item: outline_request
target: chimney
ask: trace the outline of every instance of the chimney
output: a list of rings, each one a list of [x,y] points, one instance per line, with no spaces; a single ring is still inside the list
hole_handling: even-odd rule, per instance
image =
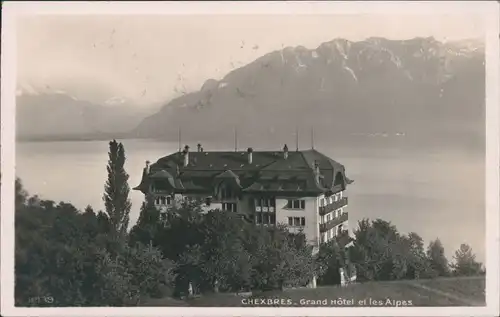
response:
[[[316,161],[314,161],[314,172],[316,180],[316,181],[319,185],[320,181],[320,174],[321,176],[320,172],[319,163]]]
[[[145,172],[147,176],[150,172],[150,162],[148,159],[145,163]]]
[[[197,148],[198,152],[202,152],[202,147],[200,143],[198,143]]]
[[[253,158],[252,156],[253,150],[252,148],[248,148],[247,153],[248,151],[248,164],[252,164],[252,158]]]
[[[184,155],[184,167],[186,167],[189,163],[189,146],[187,145],[185,145],[183,153]]]
[[[288,148],[286,144],[285,143],[283,150],[283,154],[285,161],[288,157]]]

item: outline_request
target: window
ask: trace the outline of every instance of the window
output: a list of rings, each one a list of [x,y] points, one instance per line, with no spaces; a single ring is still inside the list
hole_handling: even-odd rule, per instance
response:
[[[233,212],[237,212],[237,204],[235,203],[222,203],[222,210],[225,211]]]
[[[270,198],[268,197],[264,197],[266,198],[257,198],[254,200],[255,204],[255,207],[273,207],[273,209],[276,205],[276,201],[274,197]]]
[[[235,197],[235,194],[232,188],[226,186],[222,186],[221,189],[221,198],[222,200],[227,199],[231,199]]]
[[[274,197],[262,197],[260,198],[254,198],[254,202],[256,209],[256,213],[258,221],[255,223],[260,224],[276,224],[276,220],[275,209],[276,201]]]
[[[294,217],[294,221],[292,222],[294,222],[294,226],[300,226],[300,217]]]
[[[305,217],[288,217],[288,222],[289,226],[296,227],[301,227],[305,226]]]
[[[158,205],[170,205],[171,203],[171,197],[169,196],[156,196],[155,199],[155,204]]]
[[[276,224],[276,215],[272,213],[256,213],[256,224],[259,224],[272,225]]]
[[[342,209],[338,209],[337,211],[336,209],[336,213],[337,217],[340,217],[342,214]]]
[[[305,209],[305,200],[288,200],[287,204],[287,208],[290,209]]]
[[[263,224],[269,224],[270,220],[269,214],[263,214],[262,220]]]

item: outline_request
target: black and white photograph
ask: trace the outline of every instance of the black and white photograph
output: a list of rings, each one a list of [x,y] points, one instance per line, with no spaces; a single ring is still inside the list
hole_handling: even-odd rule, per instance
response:
[[[498,315],[499,303],[499,2],[381,2],[236,1],[218,2],[12,2],[4,3],[2,26],[1,157],[2,315],[11,316],[189,316],[306,316],[413,316]]]

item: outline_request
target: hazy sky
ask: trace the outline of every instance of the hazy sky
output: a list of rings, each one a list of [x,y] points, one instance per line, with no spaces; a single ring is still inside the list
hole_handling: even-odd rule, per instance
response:
[[[167,100],[177,95],[185,87],[187,91],[199,89],[205,80],[211,78],[219,79],[232,69],[243,65],[269,52],[283,47],[301,45],[313,49],[323,42],[339,37],[357,41],[373,36],[401,39],[432,36],[440,40],[483,37],[484,27],[479,16],[463,15],[444,16],[440,15],[371,15],[258,15],[248,16],[224,15],[182,16],[176,15],[80,16],[37,16],[25,17],[18,19],[18,80],[19,84],[65,90],[78,98],[103,101],[113,97],[123,97],[135,103],[144,105]]]

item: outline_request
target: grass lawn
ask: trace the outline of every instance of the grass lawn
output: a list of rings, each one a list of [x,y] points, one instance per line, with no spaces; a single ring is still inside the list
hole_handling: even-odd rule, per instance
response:
[[[325,286],[314,289],[303,288],[287,290],[282,292],[264,293],[248,298],[231,294],[217,294],[204,296],[186,301],[177,301],[170,299],[155,299],[144,304],[144,306],[184,306],[209,307],[321,307],[387,307],[436,306],[485,306],[485,277],[467,277],[465,278],[442,278],[431,280],[418,280],[382,282],[371,282],[351,285],[346,287],[332,286]]]

